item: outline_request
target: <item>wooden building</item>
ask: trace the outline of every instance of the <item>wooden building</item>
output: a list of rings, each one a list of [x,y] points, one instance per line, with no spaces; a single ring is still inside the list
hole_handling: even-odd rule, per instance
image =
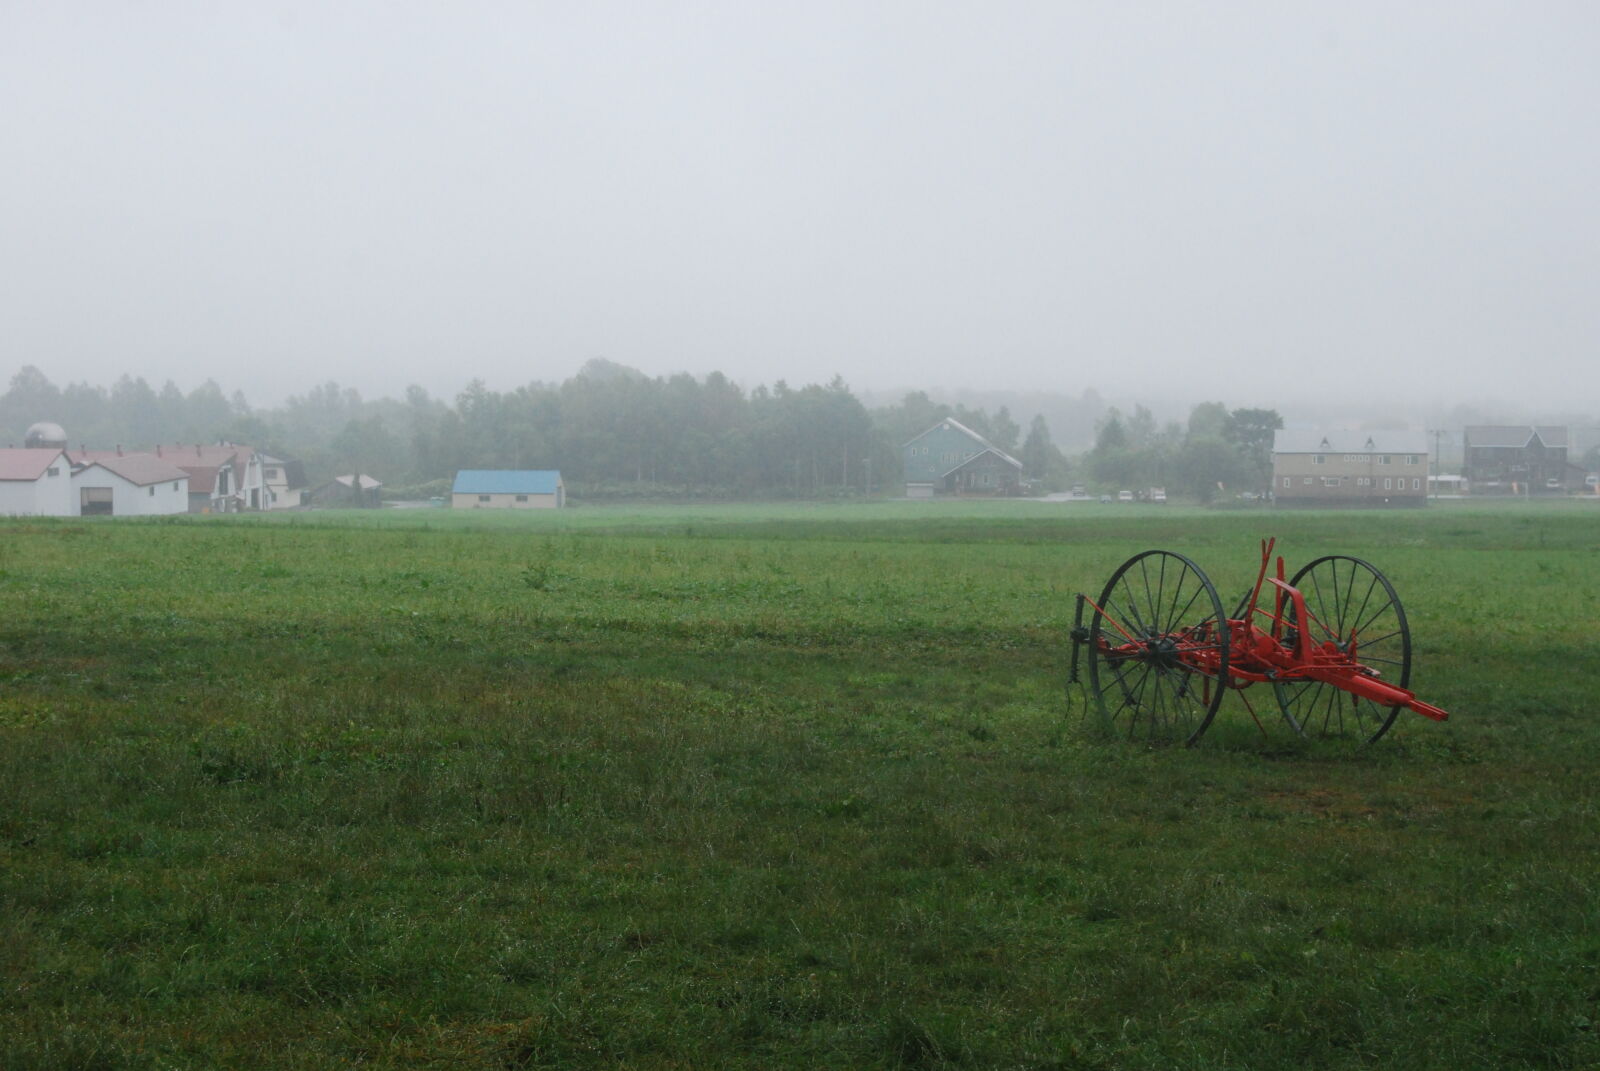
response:
[[[379,508],[382,504],[382,482],[371,476],[357,473],[339,475],[317,487],[304,492],[299,499],[299,505],[319,509],[356,509]]]
[[[955,419],[947,418],[901,446],[907,498],[930,498],[936,495],[1014,495],[1020,493],[1023,470],[1022,463]]]
[[[1518,494],[1559,494],[1583,489],[1586,472],[1569,462],[1568,428],[1561,426],[1467,426],[1463,436],[1463,472],[1473,495]]]
[[[1427,503],[1429,456],[1425,431],[1347,431],[1313,432],[1278,430],[1273,439],[1273,499],[1280,506],[1419,508]]]

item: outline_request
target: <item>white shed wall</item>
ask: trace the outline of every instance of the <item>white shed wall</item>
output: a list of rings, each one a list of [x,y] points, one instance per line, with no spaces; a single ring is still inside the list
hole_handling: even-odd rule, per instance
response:
[[[10,480],[0,481],[0,515],[71,516],[76,514],[76,504],[68,460],[63,456],[50,466],[57,474],[51,477],[48,472],[35,481]]]
[[[72,514],[81,515],[81,489],[88,487],[112,489],[112,510],[114,516],[141,516],[174,514],[189,512],[187,477],[148,486],[139,486],[102,467],[90,465],[73,477],[71,495]],[[150,494],[150,487],[154,487],[154,494]]]

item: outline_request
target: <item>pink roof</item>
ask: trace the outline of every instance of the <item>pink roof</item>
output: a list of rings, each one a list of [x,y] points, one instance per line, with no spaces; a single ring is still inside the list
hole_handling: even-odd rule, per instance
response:
[[[35,481],[45,474],[48,468],[64,455],[60,448],[0,448],[0,480]]]
[[[141,453],[100,459],[92,463],[101,467],[138,486],[146,486],[154,484],[185,479],[189,475],[182,468],[172,465],[152,454]]]
[[[253,447],[228,444],[162,444],[147,452],[159,452],[159,456],[164,460],[180,466],[199,465],[218,467],[228,460],[237,458],[241,469],[255,452]]]

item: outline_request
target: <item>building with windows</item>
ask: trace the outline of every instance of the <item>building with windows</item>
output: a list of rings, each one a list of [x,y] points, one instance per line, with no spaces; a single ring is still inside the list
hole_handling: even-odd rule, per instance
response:
[[[309,490],[302,463],[297,460],[286,460],[261,453],[260,458],[262,484],[265,490],[264,509],[289,509],[298,507],[303,504],[303,499]]]
[[[189,474],[153,454],[135,453],[90,461],[74,470],[71,477],[77,514],[84,516],[143,516],[185,513],[189,511]]]
[[[1023,470],[1022,463],[955,419],[948,418],[901,446],[907,498],[929,498],[937,494],[964,495],[1011,495],[1020,493]]]
[[[1474,495],[1515,494],[1559,494],[1583,489],[1586,474],[1582,467],[1569,463],[1568,429],[1564,426],[1467,426],[1463,436],[1463,472]]]
[[[73,516],[76,512],[72,492],[72,466],[64,451],[58,446],[0,449],[0,515],[33,516]]]
[[[566,494],[560,472],[555,470],[460,470],[456,475],[452,489],[451,508],[498,508],[521,509],[558,508],[566,505]]]
[[[1280,430],[1275,433],[1273,451],[1273,499],[1280,506],[1345,507],[1420,507],[1427,503],[1429,454],[1425,431],[1348,431],[1312,432]]]

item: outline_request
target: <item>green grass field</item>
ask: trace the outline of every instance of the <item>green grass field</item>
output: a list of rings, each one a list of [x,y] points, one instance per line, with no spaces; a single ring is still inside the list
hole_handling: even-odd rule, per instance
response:
[[[1528,508],[1445,505],[1405,514],[1287,513],[1008,503],[576,510],[523,516],[435,512],[122,521],[0,521],[0,1068],[441,1067],[1591,1068],[1600,1065],[1600,724],[1600,508],[1587,502]],[[1418,694],[1454,712],[1444,725],[1408,713],[1379,744],[1301,739],[1230,701],[1197,749],[1109,740],[1062,696],[1075,591],[1096,592],[1120,561],[1149,546],[1183,551],[1207,568],[1229,605],[1254,577],[1258,539],[1269,534],[1294,565],[1341,551],[1370,559],[1392,578],[1411,616]]]

